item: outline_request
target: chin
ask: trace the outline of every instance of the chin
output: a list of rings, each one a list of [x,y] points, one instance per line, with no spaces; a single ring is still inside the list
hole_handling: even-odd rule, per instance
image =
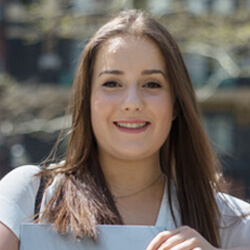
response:
[[[121,152],[118,152],[114,153],[114,156],[119,159],[124,160],[133,161],[142,160],[146,158],[149,158],[151,155],[152,157],[156,154],[154,153],[145,152],[140,151],[132,150],[125,151],[125,150]]]

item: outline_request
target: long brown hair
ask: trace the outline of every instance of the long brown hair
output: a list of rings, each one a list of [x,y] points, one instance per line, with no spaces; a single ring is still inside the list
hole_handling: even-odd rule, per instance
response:
[[[168,138],[160,150],[160,159],[162,171],[166,174],[167,178],[169,203],[173,214],[171,191],[174,182],[180,209],[181,221],[183,225],[188,225],[198,231],[212,244],[217,247],[219,246],[219,212],[214,195],[219,189],[218,181],[216,177],[218,162],[216,156],[212,150],[201,124],[199,111],[193,88],[179,49],[176,43],[164,26],[143,12],[136,10],[130,10],[121,13],[98,30],[90,40],[83,52],[73,86],[70,106],[72,114],[72,124],[66,153],[65,162],[54,167],[45,169],[41,174],[48,177],[52,180],[56,174],[62,174],[62,180],[57,190],[47,205],[41,217],[54,224],[54,228],[61,233],[73,232],[78,237],[86,236],[96,238],[96,224],[119,224],[123,223],[110,192],[106,184],[105,179],[98,161],[96,143],[91,126],[90,111],[91,79],[96,56],[99,48],[109,38],[121,35],[128,35],[142,36],[152,40],[157,44],[165,60],[168,79],[173,90],[175,101],[174,111],[176,115]]]

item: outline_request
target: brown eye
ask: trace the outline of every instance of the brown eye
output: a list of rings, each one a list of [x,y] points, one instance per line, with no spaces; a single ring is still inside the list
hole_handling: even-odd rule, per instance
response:
[[[161,88],[162,87],[161,84],[160,84],[156,82],[149,82],[145,84],[142,86],[145,88],[155,89],[156,88]]]
[[[122,86],[118,83],[114,81],[107,81],[109,82],[105,82],[102,86],[104,87],[113,88],[117,87],[121,87]]]

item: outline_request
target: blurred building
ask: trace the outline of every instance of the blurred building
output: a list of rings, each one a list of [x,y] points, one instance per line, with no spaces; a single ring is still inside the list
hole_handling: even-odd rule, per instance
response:
[[[111,12],[129,8],[141,8],[150,12],[166,25],[180,45],[202,109],[204,125],[222,161],[224,172],[229,179],[233,178],[232,193],[240,197],[250,198],[250,190],[248,186],[250,175],[250,152],[249,148],[250,138],[250,49],[249,41],[250,19],[250,0],[133,0],[107,0],[103,1],[93,0],[45,0],[41,1],[35,0],[17,1],[5,0],[0,3],[0,71],[6,72],[22,84],[29,82],[36,82],[42,86],[46,83],[62,86],[70,86],[72,82],[77,63],[86,42],[96,28],[104,22]],[[36,163],[44,159],[44,155],[48,152],[55,140],[55,136],[50,140],[47,131],[40,132],[38,137],[36,133],[26,134],[15,139],[8,137],[8,143],[0,143],[5,151],[4,155],[10,155],[10,157],[0,158],[1,169],[8,164],[6,168],[13,167],[28,159]],[[44,119],[53,119],[61,113],[57,111],[51,116],[45,116]],[[27,12],[26,6],[33,2],[33,12]],[[4,119],[0,117],[0,121],[8,129]],[[19,159],[18,163],[8,158]],[[45,108],[45,107],[37,108],[36,112]],[[61,101],[64,106],[66,101]],[[46,138],[43,142],[41,138]]]
[[[3,28],[4,24],[3,23],[4,21],[3,2],[0,2],[0,72],[3,72],[4,70],[5,61],[4,52],[4,39]]]

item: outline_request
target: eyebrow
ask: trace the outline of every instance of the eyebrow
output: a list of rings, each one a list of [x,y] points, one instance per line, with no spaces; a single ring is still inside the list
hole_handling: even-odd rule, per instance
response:
[[[165,73],[161,70],[153,69],[149,70],[146,70],[142,71],[142,75],[146,75],[157,74],[161,74],[166,80],[167,78],[167,77]]]
[[[163,75],[164,78],[167,79],[167,77],[165,73],[161,70],[155,69],[149,69],[151,70],[146,70],[142,71],[142,75],[160,74]],[[103,74],[109,74],[120,75],[124,75],[124,72],[119,70],[105,70],[101,72],[100,71],[99,76],[101,76]]]
[[[119,70],[105,70],[99,73],[99,77],[100,76],[103,74],[111,74],[118,75],[122,75],[125,73]]]

